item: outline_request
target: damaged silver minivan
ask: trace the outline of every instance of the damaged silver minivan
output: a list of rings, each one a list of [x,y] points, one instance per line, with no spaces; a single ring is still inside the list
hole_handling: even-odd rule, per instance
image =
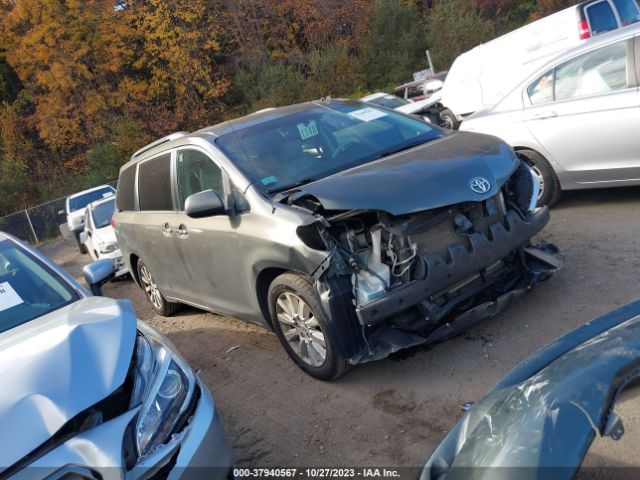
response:
[[[306,373],[321,379],[337,378],[348,366],[381,358],[400,349],[442,340],[503,309],[510,301],[553,274],[561,262],[557,249],[544,241],[532,246],[530,239],[550,220],[547,208],[535,208],[539,186],[534,175],[507,144],[494,137],[462,132],[446,132],[417,118],[351,100],[324,100],[264,111],[191,133],[177,132],[140,149],[120,171],[114,220],[117,237],[129,269],[158,314],[171,315],[182,303],[264,324],[275,331],[288,354]]]

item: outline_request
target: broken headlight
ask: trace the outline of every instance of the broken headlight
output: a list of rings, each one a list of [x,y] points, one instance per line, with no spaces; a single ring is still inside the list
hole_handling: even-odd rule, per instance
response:
[[[127,449],[128,464],[132,464],[169,440],[177,431],[189,409],[195,388],[195,375],[186,362],[181,358],[172,345],[147,327],[140,325],[140,332],[137,337],[134,385],[130,405],[131,409],[140,405],[139,413],[129,429],[129,445]]]

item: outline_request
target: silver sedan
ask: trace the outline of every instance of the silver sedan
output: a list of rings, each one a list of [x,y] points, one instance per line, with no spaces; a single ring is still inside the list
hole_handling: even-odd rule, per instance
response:
[[[553,60],[524,81],[493,108],[478,112],[464,120],[459,129],[490,134],[500,137],[512,146],[538,176],[541,184],[539,203],[551,205],[559,199],[562,190],[632,185],[640,185],[640,24],[635,24],[597,37]]]
[[[208,389],[167,339],[136,318],[130,302],[92,296],[83,287],[39,253],[11,237],[0,233],[0,426],[0,477],[20,479],[47,478],[125,479],[146,478],[159,472],[163,478],[228,478],[232,476],[232,454]],[[85,276],[95,290],[115,271],[111,260],[102,260],[85,268]]]

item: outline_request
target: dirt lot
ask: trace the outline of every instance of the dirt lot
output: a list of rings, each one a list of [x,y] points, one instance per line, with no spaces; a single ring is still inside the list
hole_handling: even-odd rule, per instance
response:
[[[502,314],[482,323],[464,335],[429,349],[421,348],[401,356],[357,367],[335,383],[325,383],[311,379],[289,361],[274,334],[238,320],[187,308],[173,318],[161,318],[154,314],[138,288],[130,281],[111,283],[104,288],[105,295],[132,299],[139,316],[167,335],[196,369],[200,369],[216,400],[240,466],[420,466],[437,442],[462,414],[460,403],[476,400],[504,374],[529,355],[556,337],[593,318],[638,297],[638,273],[640,269],[640,214],[639,189],[614,189],[568,193],[552,212],[552,220],[542,236],[560,247],[565,255],[565,266],[560,273]],[[80,276],[82,263],[88,260],[79,255],[71,242],[61,241],[44,246],[44,251],[75,276]]]

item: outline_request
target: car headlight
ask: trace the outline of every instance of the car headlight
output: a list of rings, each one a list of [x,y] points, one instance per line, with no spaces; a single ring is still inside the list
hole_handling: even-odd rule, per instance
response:
[[[137,460],[151,452],[157,447],[167,442],[182,424],[193,397],[196,383],[193,371],[168,342],[162,340],[148,327],[141,325],[139,335],[137,336],[134,383],[130,408],[141,406],[137,417],[130,427],[130,439],[135,452],[127,452],[127,457],[132,458],[131,453]]]
[[[118,246],[117,242],[100,242],[98,245],[101,252],[102,253],[109,253],[115,251],[118,247]]]

